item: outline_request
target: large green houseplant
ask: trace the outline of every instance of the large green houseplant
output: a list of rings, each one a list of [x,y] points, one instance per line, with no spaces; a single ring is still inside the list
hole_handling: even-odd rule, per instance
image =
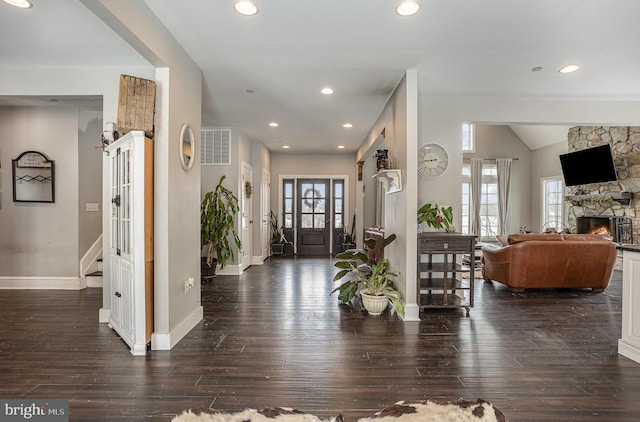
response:
[[[222,269],[230,259],[234,259],[234,244],[239,251],[242,247],[236,228],[235,221],[236,216],[239,211],[239,205],[238,198],[228,189],[222,186],[226,176],[222,175],[214,191],[206,192],[201,205],[201,248],[207,247],[206,255],[203,259],[203,270],[213,268],[213,274],[217,263]]]
[[[375,253],[370,254],[363,250],[353,249],[341,253],[335,256],[338,260],[334,265],[341,270],[334,277],[334,282],[346,278],[342,284],[334,289],[331,293],[339,292],[338,298],[341,303],[348,303],[358,294],[366,309],[365,296],[369,295],[383,297],[383,308],[378,311],[368,310],[372,314],[378,314],[386,308],[388,302],[392,303],[391,314],[397,313],[404,317],[404,306],[400,292],[395,287],[393,278],[398,275],[390,270],[390,262],[386,259],[378,259]],[[384,239],[381,245],[382,249],[395,240],[396,236],[392,234]],[[370,250],[375,248],[375,239],[364,239],[365,244]]]
[[[277,217],[274,212],[270,209],[270,217],[271,239],[271,249],[272,255],[283,255],[284,251],[284,247],[287,242],[284,234],[283,227],[279,227]]]

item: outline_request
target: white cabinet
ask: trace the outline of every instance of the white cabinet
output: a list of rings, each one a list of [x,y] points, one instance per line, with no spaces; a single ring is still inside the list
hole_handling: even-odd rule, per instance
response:
[[[153,327],[153,141],[145,137],[143,131],[132,131],[107,147],[104,164],[108,169],[105,186],[110,196],[110,214],[106,217],[106,228],[105,233],[108,237],[105,253],[109,268],[109,283],[105,287],[104,294],[109,294],[111,306],[109,324],[129,346],[133,355],[145,355]]]
[[[623,282],[622,305],[622,336],[618,343],[618,352],[623,355],[637,362],[640,362],[640,248],[636,251],[630,250],[623,250]]]

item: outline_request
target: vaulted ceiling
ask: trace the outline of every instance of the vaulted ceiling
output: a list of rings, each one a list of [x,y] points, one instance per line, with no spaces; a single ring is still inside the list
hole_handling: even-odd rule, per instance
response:
[[[260,12],[251,18],[235,13],[232,0],[128,0],[145,3],[203,70],[203,127],[237,127],[275,151],[288,144],[295,151],[336,151],[339,144],[351,152],[361,143],[406,69],[418,69],[420,96],[440,97],[563,98],[640,100],[640,26],[636,23],[640,12],[640,2],[633,0],[543,0],[529,1],[497,0],[419,0],[423,8],[412,17],[401,17],[394,12],[397,0],[255,0]],[[78,0],[32,0],[34,7],[23,11],[0,2],[0,66],[63,66],[146,65],[144,60]],[[539,147],[544,138],[535,139],[536,126],[518,133],[533,148]],[[562,75],[558,69],[569,62],[582,66],[574,74]],[[332,96],[319,94],[326,85],[336,90]],[[279,127],[269,127],[269,122],[277,122]]]

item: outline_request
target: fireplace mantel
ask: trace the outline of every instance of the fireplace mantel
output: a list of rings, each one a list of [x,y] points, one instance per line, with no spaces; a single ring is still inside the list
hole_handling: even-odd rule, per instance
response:
[[[574,195],[567,195],[565,199],[575,206],[580,206],[585,203],[594,202],[607,202],[616,201],[624,205],[629,205],[633,197],[633,193],[629,192],[613,192],[609,193],[596,194]]]

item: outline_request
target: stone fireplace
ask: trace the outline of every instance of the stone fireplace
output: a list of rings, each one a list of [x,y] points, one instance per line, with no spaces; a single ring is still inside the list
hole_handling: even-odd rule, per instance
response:
[[[618,216],[586,215],[576,218],[576,232],[587,234],[603,234],[610,235],[615,243],[633,243],[633,226],[631,218]]]
[[[568,188],[567,196],[568,208],[567,224],[570,231],[574,233],[586,231],[584,224],[590,225],[599,223],[604,226],[614,235],[620,238],[619,242],[628,243],[634,243],[634,239],[640,242],[640,233],[635,233],[640,227],[640,127],[594,126],[579,126],[570,128],[568,135],[568,151],[571,152],[593,147],[607,143],[611,146],[612,154],[618,177],[618,182],[596,183]],[[580,227],[578,221],[586,219]],[[600,221],[588,219],[599,217]]]

